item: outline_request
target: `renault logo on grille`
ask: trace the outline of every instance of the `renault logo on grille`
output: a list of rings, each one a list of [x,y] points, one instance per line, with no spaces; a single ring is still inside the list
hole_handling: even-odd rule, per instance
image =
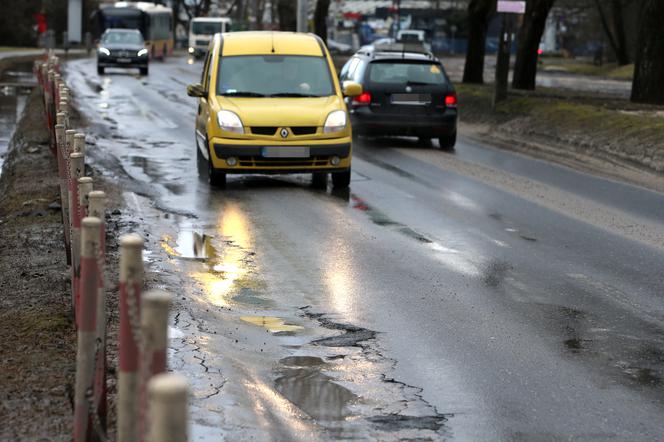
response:
[[[287,138],[289,133],[288,134],[288,130],[286,128],[282,128],[280,132],[281,137],[283,138]]]

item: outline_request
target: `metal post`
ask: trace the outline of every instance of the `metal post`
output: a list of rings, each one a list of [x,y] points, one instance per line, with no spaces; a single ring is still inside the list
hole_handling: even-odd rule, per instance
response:
[[[161,374],[154,377],[150,382],[148,387],[150,416],[150,423],[149,442],[187,442],[188,388],[186,379],[182,375],[168,374]]]
[[[140,316],[140,294],[142,287],[143,275],[142,251],[144,242],[142,238],[134,233],[120,238],[121,253],[120,260],[120,329],[118,391],[117,414],[118,442],[131,442],[138,441],[140,436],[138,423],[139,411],[139,349],[141,345]]]
[[[84,218],[82,222],[81,243],[81,284],[80,316],[78,326],[78,335],[76,369],[75,400],[74,442],[85,442],[90,440],[91,428],[91,405],[94,399],[92,392],[92,387],[95,369],[96,353],[95,339],[96,331],[96,305],[98,273],[97,258],[99,246],[99,232],[101,221],[96,218]]]

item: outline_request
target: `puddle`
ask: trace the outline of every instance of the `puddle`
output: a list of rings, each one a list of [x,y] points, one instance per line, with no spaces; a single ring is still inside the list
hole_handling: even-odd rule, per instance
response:
[[[364,212],[374,224],[381,226],[395,226],[400,233],[410,238],[423,243],[432,243],[432,240],[410,228],[390,218],[385,214],[379,210],[374,208],[361,198],[352,194],[350,196],[353,202],[353,208]]]
[[[31,89],[35,81],[32,72],[32,63],[21,63],[8,70],[4,71],[0,77],[0,175],[2,172],[2,168],[11,138],[25,106]]]
[[[281,394],[303,411],[314,419],[324,421],[337,421],[344,420],[351,415],[347,407],[360,398],[346,388],[334,382],[332,378],[319,371],[325,364],[319,357],[301,357],[288,357],[279,362],[286,367],[279,370],[280,376],[275,381],[275,389]]]
[[[288,324],[281,318],[268,316],[243,316],[239,319],[248,323],[264,328],[272,333],[292,333],[305,329],[301,326]]]

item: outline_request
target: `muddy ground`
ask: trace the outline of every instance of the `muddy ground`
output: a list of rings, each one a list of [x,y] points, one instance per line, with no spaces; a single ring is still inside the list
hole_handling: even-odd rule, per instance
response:
[[[75,367],[76,335],[72,321],[69,281],[64,245],[56,161],[49,147],[49,138],[39,93],[36,89],[29,97],[23,116],[14,133],[0,179],[0,373],[0,440],[71,440]],[[121,223],[117,189],[97,176],[93,169],[87,173],[95,178],[95,187],[109,194],[107,279],[108,283],[109,339],[109,419],[113,421],[116,349],[114,345],[117,328],[117,232]],[[72,120],[73,127],[79,127],[81,123],[75,114]]]

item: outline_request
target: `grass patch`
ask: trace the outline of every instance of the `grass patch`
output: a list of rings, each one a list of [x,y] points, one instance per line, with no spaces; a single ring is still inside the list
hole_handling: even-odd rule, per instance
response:
[[[3,52],[15,52],[22,51],[37,50],[41,48],[33,47],[16,47],[0,46],[0,53]]]
[[[573,74],[596,76],[604,77],[619,80],[632,80],[634,71],[634,64],[619,66],[614,63],[609,63],[598,66],[593,64],[574,61],[552,62],[543,62],[543,68],[551,71],[558,70]]]

